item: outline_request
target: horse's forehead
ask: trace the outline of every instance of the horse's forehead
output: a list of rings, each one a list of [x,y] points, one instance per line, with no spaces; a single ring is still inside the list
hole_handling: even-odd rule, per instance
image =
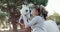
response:
[[[27,9],[29,12],[29,8],[25,7],[27,8],[22,8],[21,10],[22,12],[26,12]]]
[[[24,7],[26,7],[26,5],[22,5],[22,9]]]
[[[27,6],[23,7],[22,8],[20,11],[21,12],[27,13],[26,12],[27,9],[29,12],[29,7]]]
[[[22,8],[29,7],[28,5],[22,5]]]
[[[23,10],[28,10],[30,8],[27,6],[22,7]]]

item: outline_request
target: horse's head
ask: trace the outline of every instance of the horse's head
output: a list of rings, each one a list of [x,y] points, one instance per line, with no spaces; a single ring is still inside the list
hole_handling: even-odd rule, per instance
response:
[[[25,5],[22,5],[22,9],[20,10],[21,14],[26,15],[30,13],[29,11],[29,7]]]
[[[22,16],[23,15],[24,15],[28,17],[29,19],[30,17],[30,10],[28,6],[26,5],[22,5],[22,9],[20,11]]]
[[[21,15],[25,15],[26,17],[30,18],[31,10],[31,9],[33,5],[34,4],[29,4],[27,5],[22,5],[22,9],[20,10],[21,14]]]

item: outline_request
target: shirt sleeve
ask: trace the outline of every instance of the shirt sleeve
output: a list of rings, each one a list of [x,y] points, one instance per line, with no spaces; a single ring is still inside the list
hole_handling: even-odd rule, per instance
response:
[[[38,22],[40,18],[40,16],[37,16],[35,17],[30,21],[28,23],[26,17],[23,17],[25,25],[25,27],[30,27]]]

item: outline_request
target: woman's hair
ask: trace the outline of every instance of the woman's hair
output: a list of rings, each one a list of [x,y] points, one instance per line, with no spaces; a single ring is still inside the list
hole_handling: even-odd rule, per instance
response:
[[[38,11],[38,15],[43,16],[46,21],[46,17],[48,13],[44,7],[43,5],[38,6],[37,4],[34,8]]]
[[[45,21],[48,13],[43,5],[40,5],[40,7],[41,15],[44,17]]]
[[[38,11],[38,15],[40,15],[40,11],[41,13],[40,8],[38,5],[35,5],[34,8],[35,9]]]

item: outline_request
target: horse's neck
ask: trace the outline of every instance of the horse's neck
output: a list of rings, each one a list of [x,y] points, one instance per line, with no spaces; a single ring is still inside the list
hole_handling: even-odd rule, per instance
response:
[[[28,19],[31,21],[34,17],[32,16]]]

